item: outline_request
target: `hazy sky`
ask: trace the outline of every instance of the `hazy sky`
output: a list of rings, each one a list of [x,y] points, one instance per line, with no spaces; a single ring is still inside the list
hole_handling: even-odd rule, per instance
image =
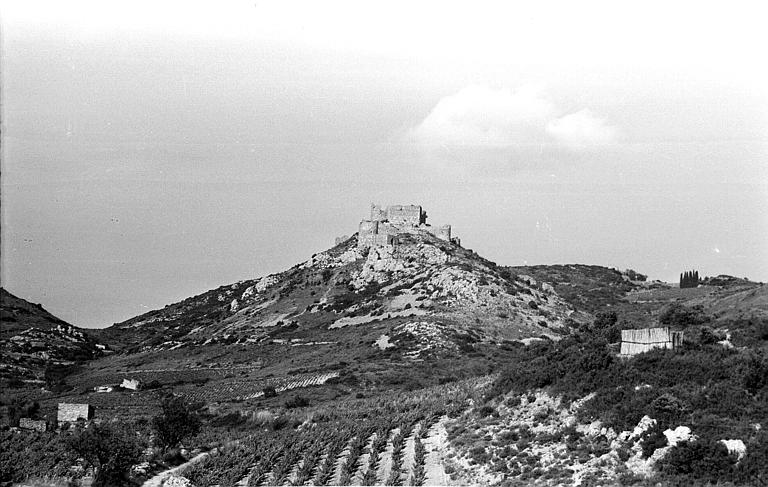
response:
[[[274,1],[190,2],[37,2],[26,0],[2,4],[2,286],[78,326],[102,327],[217,286],[282,270],[332,245],[335,236],[353,233],[372,202],[423,204],[433,223],[450,223],[464,245],[501,264],[585,263],[633,269],[670,282],[686,269],[768,281],[768,87],[766,11],[758,2],[518,2],[510,3]]]

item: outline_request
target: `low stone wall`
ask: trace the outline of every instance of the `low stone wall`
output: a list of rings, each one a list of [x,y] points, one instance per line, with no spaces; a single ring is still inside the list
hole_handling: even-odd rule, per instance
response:
[[[33,430],[43,432],[45,432],[47,428],[46,420],[34,420],[30,418],[21,418],[19,421],[19,427],[23,429]]]

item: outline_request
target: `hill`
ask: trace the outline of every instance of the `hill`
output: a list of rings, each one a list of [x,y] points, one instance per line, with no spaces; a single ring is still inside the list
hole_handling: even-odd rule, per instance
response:
[[[0,287],[0,321],[2,325],[0,335],[0,348],[2,352],[0,362],[0,377],[7,380],[13,380],[16,384],[21,379],[41,381],[44,377],[46,368],[66,366],[101,356],[107,351],[107,347],[98,343],[87,331],[69,324],[48,312],[41,305],[31,303],[10,293]]]
[[[577,310],[558,295],[553,288],[524,275],[516,275],[453,242],[442,240],[429,232],[407,229],[398,236],[398,245],[367,248],[359,246],[357,234],[284,272],[220,287],[136,317],[102,331],[101,338],[120,351],[120,355],[98,365],[104,381],[132,370],[186,369],[208,374],[201,369],[240,367],[258,371],[258,376],[324,372],[335,367],[345,373],[363,375],[365,381],[384,383],[403,380],[404,375],[417,384],[422,379],[435,384],[432,364],[452,360],[451,375],[460,376],[468,370],[487,369],[489,357],[500,352],[499,344],[558,338],[569,333],[569,326],[591,322],[591,314]]]
[[[725,276],[705,279],[700,287],[681,289],[632,272],[579,264],[503,267],[461,246],[446,227],[430,228],[419,219],[416,224],[372,225],[373,218],[361,223],[361,232],[280,273],[222,286],[101,330],[97,336],[117,352],[83,364],[57,390],[25,388],[14,392],[14,401],[40,405],[38,416],[51,420],[59,402],[86,403],[96,407],[96,420],[125,426],[145,447],[152,445],[151,418],[158,416],[163,399],[171,393],[193,405],[204,426],[198,435],[184,440],[185,451],[149,448],[131,479],[141,482],[164,470],[149,483],[158,486],[174,464],[206,451],[176,471],[197,486],[222,485],[657,485],[758,484],[768,479],[764,458],[768,448],[763,419],[768,415],[768,288],[761,284]],[[18,433],[5,435],[0,481],[17,481],[56,470],[69,473],[72,462],[46,460],[56,448],[65,449],[64,435],[38,436],[34,448],[23,448]],[[626,357],[618,354],[621,329],[666,326],[684,334],[683,346]],[[137,390],[119,388],[123,379],[137,379],[145,386]]]

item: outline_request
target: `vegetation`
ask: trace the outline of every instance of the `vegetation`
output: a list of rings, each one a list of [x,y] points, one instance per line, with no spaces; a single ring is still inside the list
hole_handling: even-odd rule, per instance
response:
[[[112,425],[102,424],[92,424],[86,429],[76,432],[69,440],[69,446],[93,468],[95,472],[93,486],[116,486],[130,484],[128,476],[130,467],[139,461],[142,453],[142,449],[134,434],[124,428]]]
[[[631,430],[645,414],[657,420],[657,425],[644,433],[643,456],[650,456],[658,447],[667,445],[662,431],[681,425],[689,425],[698,440],[676,446],[659,467],[665,478],[688,479],[692,482],[715,482],[737,478],[749,485],[768,475],[768,464],[736,463],[735,457],[728,454],[719,439],[742,438],[758,451],[767,451],[766,437],[751,425],[763,423],[768,415],[768,355],[765,344],[753,343],[754,349],[728,349],[709,340],[689,340],[681,350],[656,350],[627,359],[618,359],[611,351],[596,325],[592,330],[577,333],[558,342],[543,342],[518,350],[514,361],[507,365],[486,396],[487,401],[510,392],[518,394],[541,388],[573,400],[594,391],[596,395],[579,410],[580,420],[588,423],[596,419],[618,431]],[[700,310],[672,306],[659,319],[680,326],[693,327],[709,320]],[[613,316],[604,314],[595,321],[608,326],[615,320]],[[693,336],[706,337],[706,332]]]
[[[16,432],[8,430],[0,432],[0,483],[20,483],[30,478],[59,477],[71,476],[70,467],[77,464],[77,455],[71,448],[66,436],[50,432]]]
[[[200,420],[193,407],[182,396],[167,396],[161,405],[162,413],[152,419],[152,424],[155,432],[157,444],[165,450],[176,446],[183,440],[198,433],[201,425]]]
[[[679,283],[679,288],[694,288],[698,286],[700,282],[698,271],[688,271],[681,273]]]

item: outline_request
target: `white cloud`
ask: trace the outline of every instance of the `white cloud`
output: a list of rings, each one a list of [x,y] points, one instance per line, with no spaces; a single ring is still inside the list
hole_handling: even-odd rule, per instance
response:
[[[497,90],[482,86],[471,85],[452,95],[442,98],[423,121],[413,129],[412,134],[419,144],[427,146],[466,146],[503,147],[524,144],[538,143],[542,133],[542,128],[554,113],[554,106],[534,88],[527,87],[515,92],[501,89]]]
[[[561,146],[573,151],[585,151],[604,146],[614,141],[618,131],[604,120],[587,109],[561,116],[562,112],[539,90],[529,86],[515,91],[471,85],[452,95],[442,98],[423,121],[413,128],[411,134],[419,147],[428,150],[443,148],[450,150],[459,149],[475,149],[475,153],[491,150],[498,154],[500,150],[510,156],[519,149],[541,147],[545,145]]]
[[[572,150],[586,150],[601,147],[614,142],[618,133],[614,127],[610,126],[601,118],[596,116],[588,109],[584,109],[577,112],[569,114],[549,122],[546,127],[546,132],[556,140]]]

